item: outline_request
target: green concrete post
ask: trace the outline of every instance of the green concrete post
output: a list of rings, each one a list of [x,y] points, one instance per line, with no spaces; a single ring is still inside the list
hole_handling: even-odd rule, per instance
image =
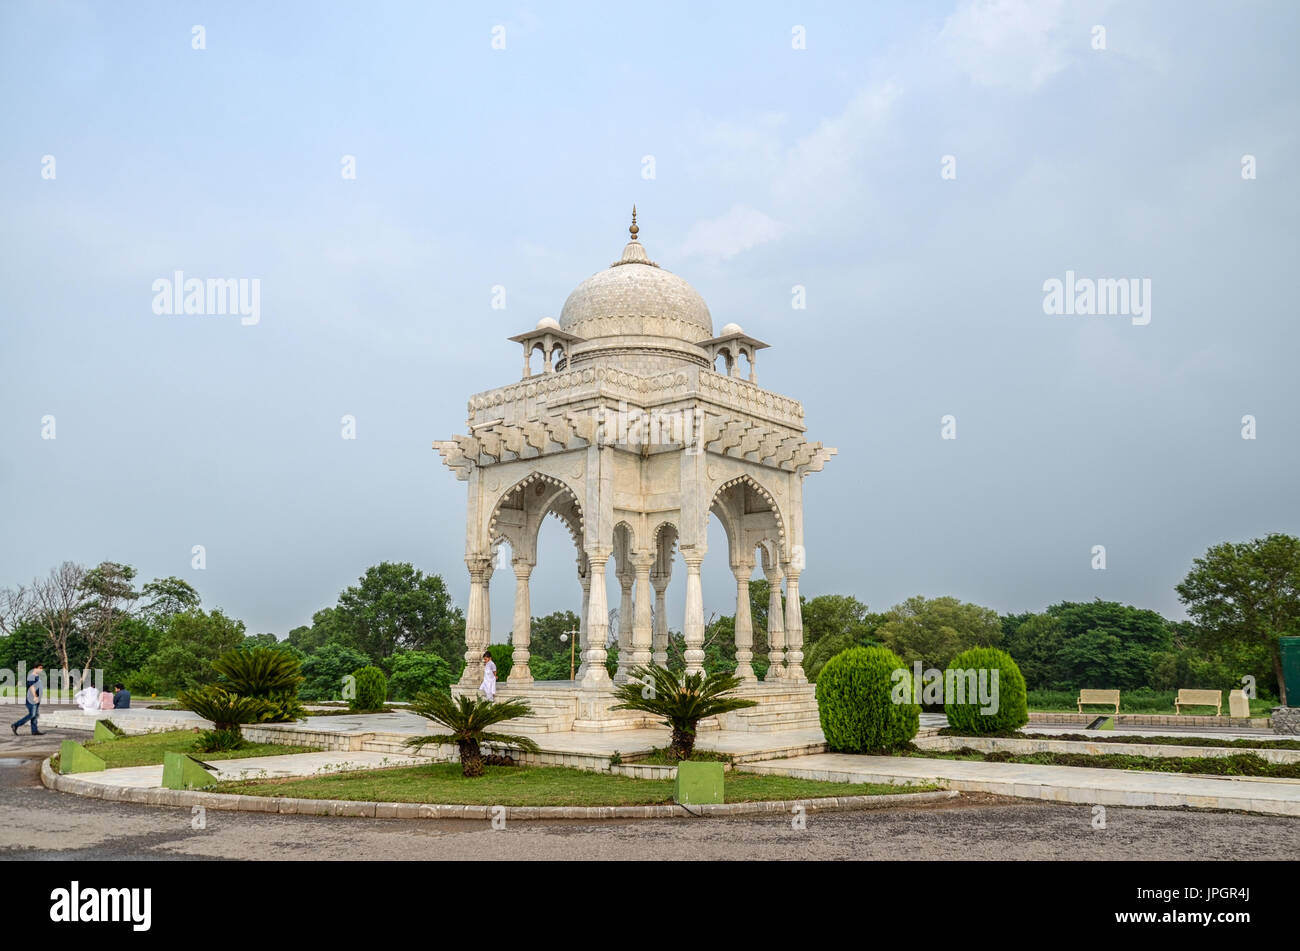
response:
[[[677,803],[685,805],[696,804],[719,804],[724,802],[724,771],[723,764],[719,762],[682,762],[678,764],[674,799]]]
[[[59,756],[59,773],[64,774],[93,771],[102,771],[106,769],[106,764],[104,760],[88,750],[80,743],[65,739],[61,744]]]
[[[216,784],[216,777],[191,757],[184,753],[164,752],[162,787],[170,789],[186,789],[207,787]]]

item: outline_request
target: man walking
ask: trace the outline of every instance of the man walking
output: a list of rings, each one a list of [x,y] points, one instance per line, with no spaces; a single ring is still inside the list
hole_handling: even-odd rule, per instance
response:
[[[39,707],[42,699],[43,689],[42,677],[43,673],[43,664],[38,663],[33,668],[26,679],[26,701],[27,715],[11,725],[12,732],[16,735],[20,726],[30,721],[32,735],[43,735],[43,731],[39,731],[38,727]]]

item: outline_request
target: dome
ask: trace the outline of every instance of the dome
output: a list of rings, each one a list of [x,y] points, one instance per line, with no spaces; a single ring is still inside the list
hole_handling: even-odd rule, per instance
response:
[[[587,339],[634,336],[665,337],[694,344],[713,337],[711,314],[703,299],[687,281],[651,262],[638,239],[634,214],[631,236],[619,261],[582,282],[567,298],[559,319],[561,329]]]
[[[725,325],[722,329],[720,336],[725,337],[734,334],[743,334],[743,330],[739,324],[732,322]]]
[[[544,317],[539,320],[536,325],[536,330],[558,330],[562,329],[558,321],[554,318],[548,317]]]

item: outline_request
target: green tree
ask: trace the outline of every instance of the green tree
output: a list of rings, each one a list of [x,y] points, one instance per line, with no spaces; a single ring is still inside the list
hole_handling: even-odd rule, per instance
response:
[[[200,606],[201,600],[197,591],[188,583],[178,577],[170,576],[165,578],[155,579],[142,587],[140,599],[143,603],[141,614],[152,623],[161,626],[165,626],[170,617],[181,612],[195,610]]]
[[[87,572],[84,577],[85,603],[79,621],[80,634],[84,647],[82,667],[90,669],[97,658],[102,662],[111,658],[114,644],[123,621],[128,617],[132,604],[141,596],[134,588],[135,568],[106,560]]]
[[[571,631],[577,631],[580,624],[580,617],[571,610],[556,611],[546,616],[532,618],[530,632],[530,669],[536,661],[550,662],[559,659],[563,660],[564,677],[555,679],[568,679],[568,668],[571,650],[569,640],[561,640],[561,635]],[[580,652],[575,650],[573,655],[576,663],[581,663]]]
[[[1224,543],[1211,547],[1204,557],[1195,559],[1191,571],[1176,589],[1189,614],[1213,641],[1224,644],[1261,644],[1268,649],[1281,703],[1287,705],[1288,701],[1281,663],[1280,637],[1300,635],[1300,538],[1277,533],[1245,543]]]
[[[1065,630],[1060,618],[1050,614],[1024,614],[1015,617],[1009,625],[1007,616],[1002,619],[1006,650],[1017,663],[1030,689],[1072,689],[1074,685],[1067,666],[1062,659],[1061,653]]]
[[[1001,642],[1002,626],[1000,616],[991,609],[960,601],[953,597],[927,598],[915,596],[891,608],[883,616],[875,636],[909,666],[920,660],[925,668],[945,669],[953,656],[972,647],[995,646]]]
[[[435,690],[447,690],[455,679],[451,666],[439,655],[425,651],[401,651],[390,658],[392,674],[388,685],[395,700],[411,701],[418,693]]]
[[[433,651],[452,664],[464,651],[464,616],[454,604],[440,576],[427,576],[408,563],[383,562],[366,570],[359,583],[344,590],[340,595],[336,610],[339,627],[347,631],[357,648],[378,660],[383,660],[400,649]]]
[[[27,619],[17,622],[11,633],[0,638],[0,668],[16,671],[21,663],[29,670],[38,663],[43,663],[48,669],[57,663],[57,654],[42,626],[35,619]]]
[[[340,700],[345,677],[360,668],[371,664],[371,659],[352,648],[335,643],[328,643],[312,654],[308,655],[302,664],[303,683],[299,686],[299,696],[304,700]]]
[[[866,643],[872,640],[874,630],[880,619],[871,613],[866,604],[851,596],[839,595],[822,595],[809,599],[801,599],[804,637],[803,650],[806,655],[822,638],[837,635],[847,635],[855,643]],[[766,610],[764,616],[766,624]]]
[[[1135,689],[1149,684],[1155,655],[1172,647],[1172,635],[1167,621],[1156,612],[1098,599],[1087,603],[1064,602],[1049,607],[1046,613],[1060,621],[1059,659],[1064,668],[1064,681],[1070,687]]]
[[[109,684],[131,680],[148,665],[158,651],[165,631],[165,627],[157,625],[141,614],[121,619],[117,636],[111,652],[111,658],[105,665],[105,681]]]
[[[208,612],[197,610],[185,611],[172,616],[160,640],[158,652],[140,674],[152,684],[157,692],[170,693],[185,689],[191,689],[216,682],[218,675],[212,664],[222,653],[237,647],[243,642],[245,631],[243,622],[228,618],[219,608]]]

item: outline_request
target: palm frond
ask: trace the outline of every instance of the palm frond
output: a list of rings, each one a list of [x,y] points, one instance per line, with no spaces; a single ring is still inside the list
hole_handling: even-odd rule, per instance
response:
[[[532,709],[526,702],[516,701],[496,702],[471,696],[453,698],[450,694],[437,691],[419,693],[408,709],[416,714],[440,724],[450,730],[456,741],[481,738],[490,727],[511,719],[531,715]]]
[[[675,728],[692,733],[700,720],[756,705],[755,701],[726,695],[741,685],[742,681],[730,674],[718,673],[709,674],[699,673],[677,675],[658,665],[635,668],[631,673],[631,679],[614,690],[618,702],[612,709],[645,712],[661,717]]]
[[[488,733],[483,733],[479,738],[480,743],[487,743],[516,748],[523,751],[535,753],[540,751],[539,745],[530,737],[512,734]]]
[[[420,749],[427,745],[435,744],[444,745],[455,745],[459,742],[457,737],[449,734],[432,734],[423,736],[415,737],[406,740],[404,745],[416,749]]]

